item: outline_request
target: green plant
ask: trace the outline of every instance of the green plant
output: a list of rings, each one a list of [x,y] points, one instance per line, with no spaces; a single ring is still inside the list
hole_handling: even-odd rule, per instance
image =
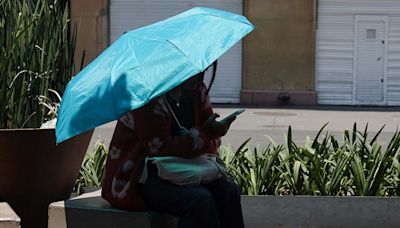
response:
[[[356,130],[356,125],[355,123],[353,132],[356,132],[357,140],[353,142],[356,146],[356,152],[351,162],[351,171],[354,178],[354,182],[356,194],[364,196],[380,195],[384,196],[388,194],[387,190],[396,187],[391,185],[384,179],[391,179],[392,174],[388,176],[386,175],[394,172],[393,167],[398,160],[400,144],[400,132],[395,132],[386,150],[382,150],[382,146],[376,143],[376,139],[379,133],[382,131],[383,127],[373,139],[368,143],[367,125],[363,133]],[[393,180],[396,179],[396,176],[392,176]],[[397,184],[395,182],[391,184]]]
[[[54,100],[54,94],[50,91],[56,91],[62,95],[67,83],[71,78],[74,72],[74,65],[73,61],[75,48],[76,34],[76,28],[71,32],[69,28],[70,22],[68,4],[68,0],[0,0],[0,128],[39,127],[45,120],[47,111],[43,99]]]
[[[227,166],[228,171],[231,175],[238,183],[241,188],[243,194],[251,195],[274,194],[279,183],[278,179],[280,174],[276,168],[279,152],[281,152],[283,147],[281,145],[277,145],[273,143],[269,144],[267,148],[260,152],[256,148],[251,153],[247,145],[250,140],[249,138],[241,145],[235,153],[232,153],[232,147],[221,146],[219,153],[220,156]]]
[[[104,168],[108,154],[108,149],[106,145],[102,142],[97,142],[94,149],[91,151],[87,152],[81,166],[78,177],[75,182],[74,191],[80,194],[82,187],[100,187],[101,183],[104,173]]]
[[[51,89],[47,90],[52,93],[56,98],[56,100],[52,99],[51,96],[47,97],[42,95],[39,96],[39,104],[43,105],[44,107],[48,109],[48,112],[46,113],[46,117],[48,117],[43,120],[46,121],[56,118],[58,114],[58,112],[62,98],[61,97],[57,91]]]
[[[376,141],[383,128],[369,141],[366,127],[363,132],[358,131],[355,123],[352,132],[346,129],[344,133],[343,142],[339,143],[335,136],[327,132],[324,136],[322,133],[326,125],[321,128],[313,140],[308,139],[304,146],[299,146],[292,140],[292,130],[290,126],[286,138],[286,143],[281,145],[275,143],[272,139],[265,149],[251,148],[248,144],[250,139],[246,140],[235,152],[231,146],[220,146],[219,155],[226,165],[230,176],[240,185],[242,194],[251,195],[324,195],[340,196],[351,195],[400,196],[400,132],[396,131],[385,151]],[[74,187],[75,191],[79,193],[82,187],[99,187],[104,173],[104,167],[108,152],[104,143],[98,142],[94,150],[87,153]]]
[[[309,178],[308,174],[309,172],[305,164],[306,160],[303,159],[301,155],[306,150],[303,150],[296,145],[292,139],[292,131],[290,126],[288,132],[285,138],[286,144],[285,142],[286,147],[279,154],[279,163],[277,168],[280,173],[280,189],[277,190],[277,193],[282,194],[307,194],[309,187]]]
[[[301,174],[304,183],[297,183],[298,188],[294,188],[293,194],[329,195],[343,195],[347,194],[347,186],[349,183],[346,174],[349,162],[352,156],[352,152],[339,147],[339,143],[334,136],[327,132],[320,143],[319,139],[323,130],[327,124],[325,124],[319,131],[313,141],[308,140],[304,146],[299,148],[297,146],[293,149],[288,151],[292,151],[292,157],[296,160],[297,164],[296,172]],[[291,127],[289,127],[288,135],[291,135]],[[287,166],[293,162],[290,162],[284,165]],[[292,141],[290,136],[287,141]],[[295,177],[300,175],[296,174]],[[294,142],[288,144],[294,144]]]
[[[346,129],[344,133],[343,143],[339,143],[334,136],[328,132],[321,137],[323,131],[326,125],[321,128],[313,140],[307,140],[304,146],[297,146],[292,137],[292,130],[290,126],[285,138],[286,142],[284,145],[276,145],[271,138],[271,142],[263,152],[259,153],[256,147],[252,152],[248,146],[249,139],[235,152],[229,147],[221,147],[220,155],[227,165],[230,174],[241,187],[242,193],[250,195],[265,194],[285,195],[289,194],[298,195],[350,195],[399,196],[400,192],[399,182],[400,176],[400,132],[396,131],[385,151],[377,142],[377,138],[382,131],[383,126],[371,140],[367,138],[367,125],[363,132],[356,130],[358,125],[354,124],[352,132]]]

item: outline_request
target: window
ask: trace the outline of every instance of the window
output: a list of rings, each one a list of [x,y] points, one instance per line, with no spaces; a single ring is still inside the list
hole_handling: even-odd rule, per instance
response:
[[[376,29],[367,29],[366,32],[366,39],[376,39]]]

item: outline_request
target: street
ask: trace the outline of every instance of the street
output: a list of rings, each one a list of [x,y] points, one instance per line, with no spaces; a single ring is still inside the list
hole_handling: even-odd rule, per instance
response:
[[[236,120],[232,125],[226,136],[222,138],[223,145],[230,145],[236,148],[243,143],[246,139],[251,138],[250,146],[264,148],[269,143],[268,136],[278,143],[284,143],[284,136],[287,132],[289,125],[292,127],[293,138],[298,145],[303,145],[308,135],[312,140],[324,123],[329,123],[325,129],[335,135],[338,140],[343,139],[343,131],[347,128],[351,130],[356,121],[358,129],[363,130],[368,122],[368,132],[371,138],[376,134],[383,125],[386,125],[379,138],[379,142],[384,144],[388,143],[396,130],[400,120],[400,107],[361,107],[339,106],[313,106],[309,107],[289,106],[276,106],[267,108],[245,107],[246,111],[238,116]],[[89,148],[92,148],[98,139],[108,145],[112,136],[116,122],[115,121],[96,128],[91,141]],[[218,113],[222,118],[242,107],[231,105],[214,105],[214,112]]]

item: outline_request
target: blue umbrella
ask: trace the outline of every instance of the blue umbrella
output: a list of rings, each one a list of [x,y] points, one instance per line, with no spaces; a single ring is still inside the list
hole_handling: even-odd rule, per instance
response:
[[[154,24],[125,33],[69,82],[64,93],[58,115],[56,130],[57,143],[61,142],[98,126],[117,119],[128,112],[144,105],[156,97],[161,95],[175,87],[187,79],[203,71],[224,53],[242,38],[255,28],[244,16],[214,9],[198,7]]]

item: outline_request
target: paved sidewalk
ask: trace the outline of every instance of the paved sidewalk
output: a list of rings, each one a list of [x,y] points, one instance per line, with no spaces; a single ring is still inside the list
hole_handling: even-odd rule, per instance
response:
[[[339,139],[343,138],[343,132],[345,128],[352,129],[356,121],[358,129],[363,130],[368,122],[369,133],[372,137],[384,125],[386,125],[381,134],[380,142],[385,143],[389,141],[399,124],[400,118],[400,107],[349,107],[335,106],[291,107],[275,107],[265,108],[247,108],[245,113],[239,116],[232,126],[230,132],[223,140],[223,144],[230,144],[236,147],[247,138],[252,137],[251,141],[253,146],[259,145],[262,147],[267,144],[267,135],[277,142],[284,143],[284,136],[287,132],[289,126],[291,125],[294,139],[299,145],[303,144],[307,136],[314,138],[317,133],[324,124],[329,123],[325,129],[332,133]],[[220,108],[215,108],[215,112],[219,113],[223,116],[228,113],[236,109],[235,107],[224,107]]]
[[[344,129],[351,129],[356,121],[359,129],[364,129],[367,122],[371,137],[384,125],[386,125],[379,139],[384,144],[389,141],[399,124],[400,120],[400,107],[359,107],[337,106],[313,106],[309,107],[289,106],[274,106],[261,108],[253,107],[243,107],[247,110],[238,116],[237,120],[232,124],[231,128],[227,134],[222,140],[223,144],[229,144],[236,148],[249,137],[253,138],[250,145],[255,146],[265,147],[268,143],[266,135],[270,136],[273,140],[279,143],[284,143],[284,136],[287,132],[288,126],[292,126],[294,140],[300,145],[304,144],[307,136],[313,138],[319,130],[325,123],[329,123],[326,129],[334,134],[338,139],[342,138]],[[91,143],[92,147],[98,137],[108,144],[112,136],[115,124],[114,122],[96,128]],[[224,105],[214,105],[214,111],[224,117],[242,106]]]

